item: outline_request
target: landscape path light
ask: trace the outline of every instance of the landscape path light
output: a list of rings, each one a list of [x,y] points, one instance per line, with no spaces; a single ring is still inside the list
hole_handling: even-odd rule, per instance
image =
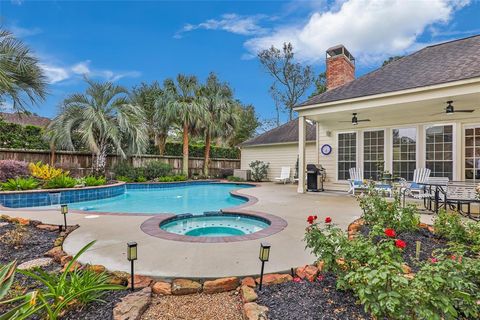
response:
[[[135,242],[128,242],[127,245],[127,258],[131,263],[131,291],[134,291],[134,261],[137,260],[137,243]]]
[[[67,231],[67,219],[66,217],[68,213],[68,205],[66,204],[62,204],[61,207],[61,213],[64,217],[64,227],[65,229],[63,230]]]
[[[260,245],[260,249],[259,258],[261,262],[261,268],[260,279],[259,288],[260,292],[262,290],[263,278],[264,269],[265,261],[266,263],[269,259],[270,250],[271,246],[269,244],[265,243],[261,243]]]

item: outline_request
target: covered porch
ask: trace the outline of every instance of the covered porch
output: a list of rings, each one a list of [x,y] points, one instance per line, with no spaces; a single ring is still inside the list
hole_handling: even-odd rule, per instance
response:
[[[480,181],[480,82],[478,78],[431,86],[316,104],[296,107],[299,117],[298,169],[299,175],[298,193],[304,193],[306,189],[305,130],[307,121],[317,122],[316,142],[316,163],[321,165],[327,170],[326,185],[327,189],[348,190],[349,169],[355,167],[363,169],[365,179],[377,179],[379,172],[387,171],[396,176],[412,181],[413,171],[417,168],[428,168],[432,170],[431,175],[437,177],[447,177],[451,180],[460,181]],[[321,151],[325,145],[331,146],[331,153]],[[453,111],[447,110],[447,101],[452,101]],[[466,110],[473,110],[473,112],[460,112]],[[352,113],[357,113],[355,120]]]

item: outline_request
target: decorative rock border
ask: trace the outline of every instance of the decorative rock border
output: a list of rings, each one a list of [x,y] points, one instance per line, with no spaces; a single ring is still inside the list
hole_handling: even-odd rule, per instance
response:
[[[163,239],[177,241],[201,243],[218,243],[233,242],[258,239],[266,237],[282,231],[287,226],[287,222],[281,218],[270,214],[254,211],[246,211],[246,210],[237,212],[230,209],[221,212],[225,215],[241,215],[254,218],[260,218],[269,222],[271,224],[266,228],[253,233],[240,236],[218,237],[197,237],[177,234],[166,231],[160,228],[160,225],[174,219],[178,215],[163,215],[150,218],[143,222],[140,228],[145,233],[151,236]]]

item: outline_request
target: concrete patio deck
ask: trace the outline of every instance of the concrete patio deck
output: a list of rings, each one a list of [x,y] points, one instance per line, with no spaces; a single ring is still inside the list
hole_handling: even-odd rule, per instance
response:
[[[138,244],[138,260],[135,265],[136,273],[159,278],[176,278],[180,277],[197,278],[215,278],[227,276],[245,276],[259,273],[260,267],[258,256],[260,242],[268,242],[272,245],[270,260],[265,267],[265,272],[270,273],[290,270],[290,268],[311,263],[315,260],[305,248],[305,243],[302,241],[307,224],[306,219],[308,215],[317,215],[322,222],[325,217],[330,216],[336,224],[345,229],[354,220],[361,215],[356,199],[343,193],[330,192],[298,194],[294,185],[282,185],[265,183],[256,188],[241,189],[239,193],[247,194],[258,198],[258,202],[243,209],[264,212],[278,216],[286,220],[289,224],[284,230],[263,239],[225,243],[197,243],[173,241],[150,236],[141,231],[140,225],[151,216],[113,215],[102,215],[94,216],[86,214],[70,213],[68,217],[69,224],[79,224],[80,228],[69,235],[64,244],[64,250],[71,254],[75,253],[89,241],[97,240],[96,244],[81,257],[81,263],[101,264],[112,270],[129,271],[129,263],[126,258],[126,243],[135,240]],[[38,211],[28,210],[0,210],[0,214],[40,220],[46,223],[63,224],[63,217],[57,210]],[[429,222],[430,216],[423,216],[422,220]]]

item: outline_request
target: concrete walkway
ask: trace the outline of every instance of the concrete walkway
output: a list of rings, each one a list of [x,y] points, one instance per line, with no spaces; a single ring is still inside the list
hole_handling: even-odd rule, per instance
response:
[[[149,216],[105,215],[94,216],[86,214],[71,213],[68,217],[69,224],[79,224],[80,228],[69,235],[64,244],[64,248],[68,253],[73,254],[90,241],[97,240],[96,244],[81,257],[80,262],[105,265],[109,270],[129,271],[129,263],[126,258],[126,242],[137,241],[139,258],[135,265],[137,273],[160,278],[186,277],[193,278],[214,278],[228,276],[240,276],[258,274],[260,269],[258,254],[260,241],[271,243],[271,257],[265,268],[267,273],[283,271],[313,262],[314,258],[305,249],[305,243],[302,241],[307,224],[306,219],[308,215],[317,215],[321,221],[329,215],[334,222],[346,230],[348,224],[360,216],[360,209],[353,197],[338,193],[297,194],[295,185],[281,185],[266,183],[256,188],[242,189],[238,192],[256,197],[260,201],[244,209],[270,213],[286,220],[289,224],[283,231],[263,239],[228,243],[191,243],[167,240],[150,236],[140,231],[140,226]],[[63,224],[63,216],[57,211],[48,210],[42,211],[7,210],[0,212],[2,214],[40,220],[46,223]]]

